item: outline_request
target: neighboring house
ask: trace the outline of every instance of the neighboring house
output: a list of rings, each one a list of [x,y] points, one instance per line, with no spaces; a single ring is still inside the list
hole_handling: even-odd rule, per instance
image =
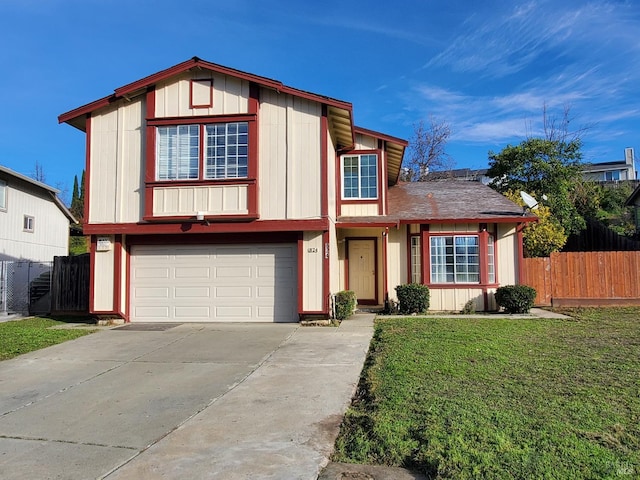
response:
[[[64,256],[68,255],[69,227],[70,222],[76,223],[75,219],[58,197],[58,190],[14,171],[4,166],[0,166],[0,260],[29,260],[38,262],[53,261],[53,256]]]
[[[635,180],[637,177],[635,166],[634,148],[625,148],[625,159],[621,161],[614,161],[588,164],[583,167],[583,178],[587,180],[604,182],[608,181],[631,180]]]
[[[456,169],[441,171],[437,171],[427,174],[426,179],[427,181],[447,179],[453,178],[458,180],[475,181],[487,185],[492,181],[492,178],[486,175],[488,169],[475,169],[463,168],[461,169]]]
[[[432,290],[432,309],[459,310],[471,299],[479,310],[495,308],[493,293],[499,285],[518,283],[522,247],[520,226],[536,217],[522,215],[522,209],[481,184],[462,182],[423,184],[397,184],[407,141],[354,126],[352,104],[287,86],[278,81],[218,65],[195,58],[116,89],[115,93],[61,115],[58,119],[87,133],[84,233],[91,235],[90,311],[100,315],[116,315],[131,321],[296,321],[302,317],[329,317],[332,294],[345,289],[355,290],[360,304],[380,305],[395,297],[395,285],[415,281],[426,283]]]

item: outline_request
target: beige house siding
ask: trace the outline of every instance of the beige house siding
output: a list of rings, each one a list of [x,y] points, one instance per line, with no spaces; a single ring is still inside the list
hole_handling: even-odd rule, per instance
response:
[[[303,249],[302,253],[303,265],[303,311],[322,311],[324,308],[323,295],[323,261],[324,255],[323,232],[304,232],[303,237]]]
[[[321,139],[321,104],[266,89],[261,89],[259,146],[260,212],[261,219],[298,219],[321,218],[321,200],[321,171],[320,145]]]
[[[114,298],[115,258],[115,251],[114,236],[104,237],[109,238],[112,246],[110,250],[106,251],[97,251],[95,254],[95,262],[93,266],[92,276],[94,280],[94,311],[112,311],[114,304]]]
[[[498,224],[496,246],[497,279],[500,285],[513,285],[517,284],[518,249],[517,248],[518,242],[515,224]]]
[[[214,186],[171,187],[159,187],[154,189],[153,216],[192,216],[199,212],[209,215],[239,215],[248,213],[247,202],[247,185],[236,185]]]
[[[156,94],[155,107],[156,117],[180,117],[237,114],[248,112],[249,89],[249,82],[232,77],[202,70],[193,70],[156,86]],[[190,103],[191,79],[204,80],[202,79],[213,79],[213,106],[206,108],[191,108]]]
[[[93,115],[91,119],[91,140],[89,180],[90,203],[89,208],[89,223],[138,222],[142,217],[144,193],[144,106],[145,102],[141,96],[131,102],[119,102],[115,105],[104,109],[99,113]]]

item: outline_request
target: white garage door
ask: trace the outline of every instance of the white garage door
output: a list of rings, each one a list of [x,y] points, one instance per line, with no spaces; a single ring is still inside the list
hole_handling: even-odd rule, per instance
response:
[[[295,244],[262,244],[258,245],[229,245],[133,246],[131,257],[131,321],[142,322],[207,322],[211,321],[292,322],[297,321],[297,249]]]

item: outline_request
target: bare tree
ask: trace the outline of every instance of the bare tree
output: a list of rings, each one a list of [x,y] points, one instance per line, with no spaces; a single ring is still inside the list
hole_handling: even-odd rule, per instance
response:
[[[567,104],[563,104],[563,110],[561,116],[556,116],[551,114],[546,103],[543,105],[542,116],[544,139],[553,142],[558,142],[566,144],[576,141],[580,141],[585,132],[592,128],[593,124],[582,125],[572,130],[574,118],[571,115],[571,105]],[[528,133],[528,139],[535,138],[535,135]],[[531,124],[528,129],[532,131]]]
[[[32,174],[31,173],[31,177],[37,181],[44,183],[46,180],[46,178],[42,164],[37,160],[36,159],[34,170]]]
[[[431,115],[428,125],[421,121],[414,125],[414,133],[409,141],[408,152],[408,156],[403,169],[401,178],[405,181],[425,181],[429,172],[450,170],[454,163],[451,157],[446,153],[445,148],[451,134],[451,129],[447,122],[438,120]]]

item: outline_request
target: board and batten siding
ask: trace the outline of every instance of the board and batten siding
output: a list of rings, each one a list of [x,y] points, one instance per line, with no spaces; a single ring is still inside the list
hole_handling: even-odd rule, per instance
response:
[[[94,114],[91,119],[91,125],[89,187],[90,194],[89,213],[89,223],[106,223],[137,222],[142,218],[144,195],[144,118],[144,97],[139,97],[130,102],[119,102]]]
[[[321,214],[321,131],[321,104],[308,100],[262,88],[260,94],[259,133],[259,203],[260,217],[265,220],[280,219],[303,219],[320,218]]]
[[[497,279],[500,285],[504,286],[517,284],[518,280],[517,270],[518,268],[518,240],[515,225],[509,224],[498,224],[496,244]]]
[[[10,178],[0,177],[7,185],[7,196],[6,209],[0,210],[0,260],[11,260],[52,261],[54,256],[64,256],[68,254],[69,220],[55,203],[49,194],[39,189],[20,182],[16,182]],[[33,232],[24,231],[24,215],[33,217]]]
[[[323,293],[323,261],[324,253],[323,232],[304,232],[303,237],[303,250],[302,254],[303,262],[303,303],[302,307],[304,311],[320,311],[324,310]]]
[[[158,187],[154,188],[153,211],[154,216],[192,215],[196,212],[205,212],[209,215],[239,215],[248,213],[247,200],[247,185],[213,185],[211,186]]]
[[[115,286],[115,251],[114,236],[104,237],[109,239],[112,247],[106,251],[97,251],[94,256],[95,260],[92,266],[92,274],[94,285],[93,311],[98,312],[102,311],[109,312],[113,311],[114,304]]]
[[[155,116],[159,118],[164,117],[183,117],[240,114],[248,112],[249,89],[249,81],[208,71],[193,70],[156,86],[155,101]],[[213,103],[212,107],[196,108],[191,108],[190,101],[191,79],[196,80],[213,80]]]

